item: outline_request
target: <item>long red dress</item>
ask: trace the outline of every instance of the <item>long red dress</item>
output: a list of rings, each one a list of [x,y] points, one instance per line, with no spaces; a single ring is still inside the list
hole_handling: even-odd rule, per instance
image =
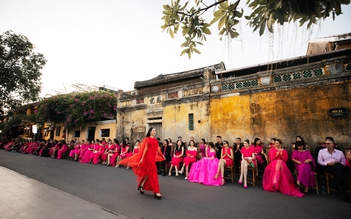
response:
[[[144,190],[152,191],[155,193],[160,193],[158,178],[156,163],[165,159],[160,160],[160,158],[156,159],[157,150],[162,154],[160,150],[158,145],[158,141],[154,138],[150,137],[146,137],[143,141],[140,146],[140,152],[133,155],[133,156],[126,158],[119,162],[120,165],[129,165],[132,169],[135,174],[136,174],[137,178],[138,186],[147,176],[147,179],[144,184]],[[147,150],[143,159],[142,163],[140,165],[140,160],[143,154],[144,150],[147,145]]]
[[[279,191],[284,194],[296,197],[303,197],[303,195],[295,184],[295,181],[292,175],[285,162],[287,161],[288,157],[286,150],[282,150],[282,154],[277,156],[278,150],[274,147],[270,149],[269,154],[270,164],[266,168],[264,172],[263,178],[263,182],[262,182],[264,190],[268,191],[272,191],[274,192]]]

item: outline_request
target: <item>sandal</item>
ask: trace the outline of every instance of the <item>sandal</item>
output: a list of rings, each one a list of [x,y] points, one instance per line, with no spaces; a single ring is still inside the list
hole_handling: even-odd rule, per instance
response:
[[[218,178],[219,173],[217,172],[215,176],[214,175],[214,180],[217,180]]]

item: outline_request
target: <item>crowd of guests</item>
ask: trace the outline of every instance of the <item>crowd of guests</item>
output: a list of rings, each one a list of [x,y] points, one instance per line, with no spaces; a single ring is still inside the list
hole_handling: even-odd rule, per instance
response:
[[[157,164],[159,173],[165,175],[172,176],[174,171],[175,176],[184,175],[187,181],[213,186],[220,186],[225,184],[224,168],[229,167],[237,168],[240,173],[238,183],[242,184],[244,188],[248,188],[247,179],[250,167],[256,169],[262,164],[263,170],[262,184],[264,190],[274,192],[279,191],[284,194],[302,198],[308,192],[308,188],[316,186],[315,172],[320,175],[326,172],[334,175],[337,181],[337,186],[341,188],[344,200],[349,203],[347,176],[351,174],[351,155],[349,150],[344,154],[335,143],[333,137],[327,137],[324,144],[316,148],[316,160],[312,155],[307,145],[301,136],[297,136],[292,148],[291,160],[294,164],[294,175],[286,164],[289,157],[288,153],[283,146],[283,142],[279,139],[272,138],[268,146],[264,146],[259,138],[255,138],[252,144],[247,140],[236,139],[235,143],[231,146],[227,140],[222,141],[221,136],[217,136],[216,143],[208,142],[202,138],[197,146],[193,137],[186,144],[180,135],[174,144],[170,138],[158,142],[163,156]],[[56,159],[61,159],[68,156],[71,160],[82,163],[101,164],[118,168],[120,161],[139,152],[140,144],[139,140],[132,146],[127,137],[121,143],[116,139],[102,139],[90,140],[72,140],[68,143],[64,140],[58,140],[27,141],[16,139],[9,141],[3,139],[0,143],[0,147],[6,150]]]

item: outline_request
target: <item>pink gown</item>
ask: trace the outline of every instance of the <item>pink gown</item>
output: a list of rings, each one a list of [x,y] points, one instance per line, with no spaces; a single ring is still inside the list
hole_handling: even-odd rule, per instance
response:
[[[310,152],[306,150],[301,152],[297,150],[294,150],[291,158],[297,160],[301,162],[301,164],[295,164],[295,169],[297,170],[298,174],[297,180],[301,182],[304,186],[313,187],[316,185],[315,177],[315,173],[311,170],[315,167],[315,162]],[[311,159],[313,163],[304,163],[307,159]]]
[[[269,158],[271,162],[269,164],[265,169],[262,182],[264,190],[274,192],[279,191],[284,194],[296,197],[303,197],[304,195],[300,192],[298,188],[295,184],[295,181],[292,175],[285,162],[287,161],[288,157],[286,150],[282,150],[282,155],[277,156],[278,150],[274,147],[269,150]]]
[[[103,154],[105,150],[105,148],[104,144],[96,144],[98,145],[97,148],[98,148],[97,151],[96,150],[93,154],[93,162],[95,165],[99,163],[99,160]]]
[[[207,148],[209,157],[204,157],[196,162],[192,164],[190,171],[188,175],[188,179],[190,182],[199,183],[210,186],[220,186],[222,182],[222,177],[220,173],[218,179],[214,179],[218,169],[218,165],[219,161],[216,156],[216,152],[215,151],[211,152]]]

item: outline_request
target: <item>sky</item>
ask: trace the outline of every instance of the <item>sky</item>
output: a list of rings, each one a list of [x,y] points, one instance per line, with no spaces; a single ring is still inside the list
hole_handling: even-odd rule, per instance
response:
[[[134,90],[134,81],[148,80],[162,74],[177,73],[224,62],[227,69],[237,68],[305,55],[309,40],[346,33],[351,33],[351,4],[342,8],[343,13],[334,20],[328,18],[307,30],[306,26],[299,27],[296,23],[288,24],[283,26],[274,25],[274,34],[266,33],[261,37],[248,26],[244,18],[238,27],[240,38],[231,40],[226,37],[221,41],[216,26],[211,28],[212,35],[208,36],[204,46],[199,47],[201,55],[194,54],[190,60],[186,55],[180,56],[182,50],[180,46],[183,41],[181,34],[176,35],[174,39],[161,29],[163,5],[170,4],[171,0],[59,0],[0,0],[0,33],[10,30],[17,34],[26,35],[35,46],[35,52],[42,53],[48,62],[42,71],[42,86],[41,97],[58,93],[69,92],[73,90],[72,84],[82,84],[90,86],[107,86],[126,91]],[[246,16],[251,10],[244,8]],[[207,17],[210,22],[211,11]],[[240,5],[244,7],[245,0]]]

